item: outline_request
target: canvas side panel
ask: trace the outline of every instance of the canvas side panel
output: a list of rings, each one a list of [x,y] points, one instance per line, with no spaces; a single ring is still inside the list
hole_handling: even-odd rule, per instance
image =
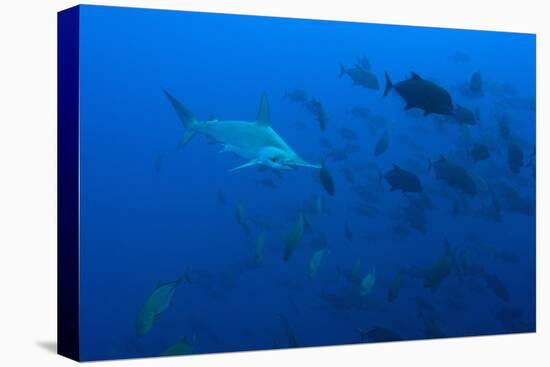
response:
[[[58,249],[57,258],[58,262],[57,295],[57,328],[58,354],[76,360],[80,359],[79,346],[79,16],[80,12],[79,7],[74,7],[58,13],[58,151]]]

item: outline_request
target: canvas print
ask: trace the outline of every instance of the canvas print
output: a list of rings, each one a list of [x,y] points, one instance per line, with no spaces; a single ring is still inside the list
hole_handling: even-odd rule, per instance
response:
[[[71,350],[75,359],[92,360],[163,356],[535,332],[536,37],[529,34],[95,6],[81,6],[60,13],[60,164],[60,350]]]

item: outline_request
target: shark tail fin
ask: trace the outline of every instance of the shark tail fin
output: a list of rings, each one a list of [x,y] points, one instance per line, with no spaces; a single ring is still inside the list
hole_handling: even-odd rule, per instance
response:
[[[172,106],[176,112],[182,124],[185,129],[185,131],[177,147],[179,149],[186,145],[193,137],[196,133],[196,128],[197,122],[192,114],[186,107],[167,91],[163,89],[164,93],[170,102]]]
[[[339,78],[342,78],[346,71],[344,66],[342,66],[344,65],[340,63],[340,71]]]
[[[388,73],[386,72],[385,71],[385,76],[386,84],[384,92],[383,97],[386,97],[389,92],[393,87],[393,84],[390,78]]]

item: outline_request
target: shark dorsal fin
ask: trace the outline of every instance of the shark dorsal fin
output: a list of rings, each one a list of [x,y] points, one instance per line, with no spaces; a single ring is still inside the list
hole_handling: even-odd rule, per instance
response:
[[[412,71],[411,70],[411,75],[412,79],[417,80],[422,80],[422,79],[416,72]]]
[[[266,93],[262,92],[259,106],[256,119],[257,123],[263,125],[268,125],[268,127],[271,123],[270,112],[269,101]]]

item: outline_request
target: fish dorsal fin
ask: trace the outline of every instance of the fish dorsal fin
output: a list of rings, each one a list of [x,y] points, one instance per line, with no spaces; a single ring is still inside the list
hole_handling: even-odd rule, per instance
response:
[[[415,80],[422,80],[422,79],[416,72],[412,71],[411,72],[411,78]]]
[[[262,92],[259,106],[256,119],[257,123],[263,125],[267,125],[269,126],[271,124],[270,111],[269,101],[266,93]]]

